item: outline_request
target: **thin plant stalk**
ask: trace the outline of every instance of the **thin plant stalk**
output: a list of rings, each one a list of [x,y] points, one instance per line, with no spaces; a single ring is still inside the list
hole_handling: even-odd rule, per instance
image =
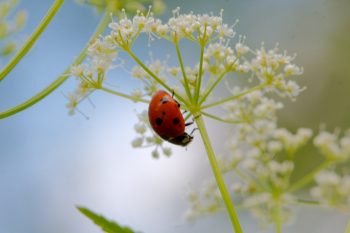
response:
[[[222,100],[209,104],[202,106],[201,109],[204,109],[220,105],[227,102],[237,99],[248,94],[257,90],[260,90],[266,87],[266,84],[262,84],[257,86],[256,86],[252,88],[237,95],[228,97],[228,98]]]
[[[345,232],[343,233],[350,233],[350,221],[349,219]]]
[[[205,45],[201,45],[200,60],[198,76],[196,84],[194,100],[196,104],[197,103],[199,102],[199,95],[201,87],[201,83],[203,74],[203,65],[204,55]]]
[[[183,62],[182,57],[180,50],[178,41],[175,42],[176,50],[177,54],[180,65],[182,72],[184,80],[184,85],[186,92],[187,95],[190,101],[192,101],[192,95],[190,90],[189,87],[188,79],[186,74],[185,69]]]
[[[325,161],[312,171],[299,180],[297,181],[289,187],[287,191],[289,192],[293,192],[297,191],[305,186],[311,182],[318,173],[322,171],[326,168],[332,164],[332,161],[326,160],[328,161]]]
[[[55,90],[61,85],[68,79],[71,67],[79,64],[86,58],[86,54],[88,47],[92,41],[100,35],[104,31],[108,24],[110,20],[110,15],[111,11],[107,10],[100,22],[94,33],[87,44],[83,49],[78,56],[68,68],[54,81],[35,95],[30,98],[22,103],[14,107],[0,113],[0,119],[6,118],[19,112],[20,112],[37,103],[48,95]]]
[[[56,0],[48,11],[35,30],[18,52],[17,52],[0,73],[0,82],[3,80],[20,61],[27,53],[32,47],[36,41],[40,36],[45,29],[49,24],[57,12],[60,8],[64,0]]]
[[[200,132],[210,163],[213,172],[219,189],[230,218],[232,224],[234,229],[235,233],[243,233],[243,231],[240,225],[237,214],[234,207],[227,188],[226,186],[217,162],[216,159],[214,151],[212,147],[211,142],[207,133],[205,125],[203,119],[201,115],[200,115],[196,117],[195,116],[195,121]]]
[[[136,98],[132,96],[128,95],[124,93],[119,92],[105,87],[100,87],[99,89],[108,93],[121,97],[137,102],[140,102],[148,104],[149,102],[149,101],[144,99],[138,98]]]

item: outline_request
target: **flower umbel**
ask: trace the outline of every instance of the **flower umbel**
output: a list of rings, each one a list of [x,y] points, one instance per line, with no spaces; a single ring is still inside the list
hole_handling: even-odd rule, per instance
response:
[[[109,24],[110,32],[96,40],[89,48],[89,59],[87,63],[72,68],[71,73],[78,77],[87,94],[91,94],[94,90],[102,90],[134,101],[147,102],[158,89],[165,89],[170,93],[174,92],[174,97],[186,112],[185,119],[193,118],[197,125],[216,179],[216,185],[212,182],[198,194],[191,192],[189,199],[192,207],[187,213],[187,217],[191,219],[220,210],[226,206],[235,231],[239,233],[243,232],[241,228],[227,189],[218,167],[203,121],[203,116],[232,125],[232,137],[228,143],[230,152],[220,160],[221,170],[224,174],[234,173],[240,178],[230,182],[236,202],[249,209],[267,223],[274,222],[279,229],[281,224],[289,220],[292,214],[291,205],[297,203],[297,195],[289,191],[292,185],[290,180],[295,167],[293,156],[313,137],[310,129],[302,128],[293,133],[283,128],[279,128],[277,122],[277,111],[283,108],[282,104],[271,97],[274,92],[280,97],[288,97],[293,100],[305,89],[297,84],[294,77],[303,74],[303,69],[294,63],[295,55],[291,56],[284,52],[280,53],[278,46],[268,50],[263,45],[258,49],[253,49],[246,45],[244,36],[235,37],[234,23],[230,25],[223,22],[223,10],[218,15],[208,14],[180,13],[180,7],[173,10],[173,17],[164,22],[154,16],[153,12],[143,13],[139,10],[132,18],[128,17],[125,11]],[[133,126],[138,136],[132,141],[132,146],[137,148],[152,147],[152,157],[158,158],[162,152],[166,157],[171,154],[170,148],[164,146],[164,141],[150,129],[147,113],[138,114],[139,122]],[[127,71],[126,62],[119,62],[125,55],[135,62],[129,73],[140,82],[140,86],[129,94],[106,88],[107,70],[122,66]],[[178,62],[170,64],[169,56],[154,59],[152,54],[150,61],[144,61],[134,52],[134,46],[140,40],[147,41],[150,47],[163,43],[172,47]],[[230,86],[232,80],[238,77],[247,77],[240,86],[231,87],[230,95],[220,99],[216,94],[216,89],[224,81]],[[181,44],[185,41],[189,42],[199,50],[198,60],[189,65],[184,63],[185,54]],[[224,107],[227,113],[224,117],[211,114],[206,110],[218,106]]]

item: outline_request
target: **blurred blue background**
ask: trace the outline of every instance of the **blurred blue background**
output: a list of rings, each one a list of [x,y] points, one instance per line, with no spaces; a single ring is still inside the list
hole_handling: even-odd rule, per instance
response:
[[[231,232],[231,227],[225,212],[191,223],[186,222],[182,217],[187,207],[186,194],[189,189],[199,187],[202,181],[211,175],[210,168],[198,137],[188,149],[174,148],[174,156],[157,160],[152,159],[149,150],[133,150],[130,143],[135,136],[133,125],[138,121],[135,113],[147,108],[142,104],[136,104],[102,93],[97,93],[91,96],[96,108],[85,102],[80,109],[88,116],[89,120],[78,114],[72,117],[67,114],[65,94],[74,89],[75,81],[70,80],[38,104],[16,115],[0,121],[0,233],[48,233],[75,232],[96,233],[101,231],[75,209],[74,205],[83,205],[143,232],[161,233],[190,232]],[[168,1],[164,20],[171,15],[171,9],[180,6],[183,12],[193,11],[197,13],[219,12],[224,9],[224,19],[229,25],[239,18],[239,23],[236,27],[237,33],[247,35],[247,44],[254,48],[264,41],[267,47],[273,47],[277,41],[282,49],[287,48],[290,53],[298,53],[296,63],[304,66],[305,73],[299,82],[308,87],[297,102],[290,102],[280,115],[280,125],[293,129],[300,127],[310,127],[317,130],[321,123],[326,123],[328,128],[340,127],[349,129],[350,121],[350,85],[349,70],[350,50],[349,13],[350,5],[348,0],[264,0]],[[72,1],[66,1],[56,16],[29,53],[0,85],[0,111],[21,103],[50,83],[70,64],[84,46],[97,25],[100,17],[91,7],[79,5]],[[285,232],[309,233],[314,232],[344,232],[347,216],[315,207],[304,207],[297,210],[296,223],[286,228]],[[23,0],[18,8],[27,10],[29,17],[26,26],[17,40],[22,41],[33,31],[53,1]],[[120,90],[131,90],[139,85],[129,78],[125,72],[115,70],[113,82]],[[226,135],[221,133],[224,127],[208,121],[211,134],[218,153],[223,153],[223,141]],[[245,232],[274,232],[268,228],[263,231],[247,212],[240,212]],[[164,43],[154,57],[166,58],[164,52],[173,53]],[[140,45],[135,51],[145,57],[149,51]],[[186,50],[187,61],[191,61],[194,52]],[[4,59],[0,65],[7,64]]]

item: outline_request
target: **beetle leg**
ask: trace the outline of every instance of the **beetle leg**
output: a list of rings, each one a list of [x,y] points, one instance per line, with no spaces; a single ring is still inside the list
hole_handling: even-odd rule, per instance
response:
[[[185,123],[185,127],[193,124],[194,122],[193,121],[191,122]]]
[[[199,129],[198,128],[194,128],[189,135],[192,136],[195,131]]]

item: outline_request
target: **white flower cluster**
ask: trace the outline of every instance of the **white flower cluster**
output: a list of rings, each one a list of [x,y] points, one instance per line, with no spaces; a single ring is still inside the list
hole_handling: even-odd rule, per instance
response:
[[[87,52],[89,64],[82,64],[72,67],[71,70],[72,75],[78,78],[83,82],[87,82],[92,86],[98,88],[102,83],[104,79],[105,72],[114,67],[113,62],[118,54],[114,47],[101,38],[97,38],[88,48]]]
[[[327,162],[334,166],[329,167],[327,171],[322,171],[316,175],[315,180],[316,184],[310,191],[311,195],[325,205],[331,207],[335,207],[342,210],[347,211],[350,209],[350,175],[344,172],[348,172],[347,166],[350,160],[350,132],[349,130],[340,138],[340,132],[331,133],[324,130],[321,130],[319,134],[314,139],[314,144],[315,146],[325,158]],[[344,171],[342,175],[336,174],[336,164],[339,167],[345,167]]]
[[[87,63],[72,67],[71,74],[79,78],[86,89],[99,89],[105,79],[106,71],[120,64],[113,64],[119,51],[124,51],[136,61],[137,65],[132,71],[132,76],[141,80],[145,90],[138,89],[133,95],[138,96],[151,95],[158,87],[160,81],[174,89],[178,95],[182,95],[184,99],[190,99],[188,96],[184,97],[183,93],[192,94],[196,92],[199,76],[208,82],[199,88],[209,94],[227,74],[236,72],[258,77],[266,87],[275,91],[282,95],[290,96],[294,98],[301,90],[294,81],[283,79],[292,75],[299,75],[303,70],[292,63],[293,57],[283,54],[279,54],[275,48],[266,52],[263,47],[255,52],[250,49],[244,42],[245,38],[240,36],[237,43],[231,47],[229,39],[235,35],[233,27],[223,23],[221,11],[219,16],[204,14],[180,14],[179,7],[173,11],[174,16],[164,23],[149,11],[146,15],[139,11],[132,18],[128,18],[125,11],[119,20],[109,23],[110,33],[95,40],[88,49],[89,59]],[[179,60],[180,66],[168,67],[165,61],[153,60],[147,64],[140,61],[132,51],[132,46],[142,34],[146,34],[151,41],[157,38],[173,42],[177,46],[179,39],[187,39],[201,46],[203,54],[199,58],[197,63],[193,67],[186,66]],[[177,84],[167,83],[170,76],[177,80]],[[83,98],[85,93],[77,93],[79,99]],[[176,85],[184,86],[177,90]],[[180,53],[176,54],[181,57]]]
[[[348,211],[350,208],[350,175],[346,175],[342,176],[333,171],[323,171],[317,175],[315,179],[317,185],[311,189],[311,195],[325,205],[338,208],[344,211]]]
[[[106,36],[106,40],[123,50],[128,50],[137,38],[142,34],[147,34],[150,40],[157,38],[163,38],[177,43],[180,39],[185,38],[199,43],[204,46],[211,39],[215,40],[219,39],[223,40],[233,37],[235,33],[232,28],[234,26],[228,26],[227,24],[223,24],[222,19],[222,13],[220,16],[208,15],[196,15],[192,13],[186,14],[180,14],[180,8],[178,8],[173,11],[174,16],[169,19],[167,23],[163,23],[160,19],[155,18],[151,12],[145,15],[139,11],[131,20],[126,15],[118,21],[110,23],[111,33]]]
[[[256,91],[245,95],[225,105],[228,119],[239,123],[234,126],[234,131],[232,137],[228,142],[229,154],[221,158],[219,162],[221,169],[224,174],[229,174],[234,173],[239,177],[239,181],[235,180],[231,185],[235,198],[234,202],[239,203],[244,207],[252,211],[253,215],[259,217],[267,223],[275,221],[277,216],[281,222],[287,221],[292,215],[291,205],[295,203],[295,197],[287,191],[290,186],[290,178],[295,166],[292,159],[297,150],[303,146],[310,140],[312,133],[311,129],[299,128],[295,135],[286,129],[277,127],[277,110],[281,109],[284,105],[276,101],[265,96],[262,91]],[[196,210],[191,203],[192,209],[188,212],[195,216]],[[233,91],[234,95],[243,91],[236,87]],[[275,214],[278,208],[279,213]]]
[[[188,201],[191,207],[185,212],[185,218],[190,221],[194,221],[198,218],[208,214],[214,213],[222,209],[222,198],[220,193],[214,181],[208,181],[203,184],[200,193],[194,191],[190,191],[187,196]]]
[[[117,51],[110,44],[105,42],[102,38],[97,38],[88,48],[87,52],[88,58],[88,63],[81,64],[71,67],[70,74],[75,77],[79,80],[79,84],[75,91],[69,94],[68,97],[69,102],[66,105],[69,110],[69,114],[73,115],[79,103],[84,99],[96,89],[101,88],[103,83],[105,79],[106,72],[110,69],[114,67],[113,63],[117,56]]]
[[[293,216],[293,210],[291,207],[295,201],[295,197],[287,193],[282,194],[276,198],[271,192],[261,192],[263,193],[258,193],[245,198],[244,207],[252,211],[253,216],[259,219],[264,219],[264,224],[273,223],[277,221],[283,223],[289,221]]]
[[[235,101],[228,102],[224,107],[227,113],[226,119],[234,121],[244,123],[250,123],[254,121],[262,120],[263,121],[267,120],[271,122],[276,121],[276,116],[277,110],[283,108],[283,104],[274,100],[270,98],[265,97],[263,91],[255,91],[240,98]],[[232,95],[238,95],[246,90],[236,87],[232,91]]]
[[[319,150],[326,158],[327,159],[335,161],[345,161],[350,159],[350,131],[349,131],[340,139],[338,139],[339,136],[326,131],[321,131],[314,140],[314,144]]]
[[[191,12],[187,14],[181,14],[179,7],[173,11],[173,17],[164,23],[153,15],[150,11],[146,14],[139,12],[129,19],[124,11],[121,18],[109,24],[110,32],[96,40],[88,49],[89,63],[72,67],[71,73],[82,81],[76,94],[78,98],[73,97],[68,105],[72,111],[81,100],[92,91],[101,87],[106,75],[106,71],[116,66],[115,62],[117,54],[122,50],[138,64],[131,70],[131,76],[139,79],[142,86],[131,94],[132,99],[136,100],[146,96],[150,96],[161,86],[174,90],[179,100],[186,103],[181,106],[191,108],[185,104],[205,105],[206,99],[226,75],[245,74],[250,77],[258,77],[262,84],[261,89],[267,88],[272,89],[282,95],[295,97],[301,90],[293,81],[284,79],[293,75],[300,75],[303,70],[292,63],[294,57],[289,56],[285,53],[281,54],[275,49],[266,51],[263,47],[255,51],[249,48],[245,43],[245,38],[240,36],[235,44],[230,39],[235,36],[234,25],[229,26],[223,22],[221,11],[219,15],[207,14],[195,14]],[[271,159],[275,154],[284,149],[295,150],[301,146],[308,138],[303,131],[294,135],[274,135],[277,129],[275,112],[282,107],[282,104],[264,96],[264,91],[255,91],[249,92],[248,88],[242,89],[235,88],[233,94],[240,95],[244,92],[250,93],[226,105],[228,112],[227,116],[228,120],[240,123],[236,128],[236,136],[240,139],[235,141],[235,154],[232,158],[231,164],[250,167],[253,173],[255,168],[262,172],[268,168],[267,164],[257,164],[262,154],[266,154],[265,158]],[[178,65],[172,66],[167,66],[167,60],[151,59],[151,62],[143,62],[132,51],[132,46],[142,34],[151,40],[162,39],[173,46],[179,60]],[[191,66],[186,66],[183,62],[178,42],[185,39],[194,42],[195,46],[200,47],[200,53],[197,62]],[[139,131],[140,136],[132,142],[135,147],[155,146],[154,156],[158,158],[159,140],[152,140]],[[168,154],[168,150],[165,150],[164,154]],[[281,182],[274,179],[276,183]],[[145,124],[144,122],[136,126]]]
[[[250,64],[250,68],[255,75],[261,82],[270,86],[270,90],[275,92],[283,96],[287,96],[293,99],[301,93],[305,88],[301,88],[295,81],[287,79],[288,77],[293,76],[300,75],[303,73],[303,69],[292,63],[295,57],[287,55],[286,51],[282,54],[278,52],[278,48],[277,46],[273,49],[267,51],[262,45],[261,48],[255,51],[255,56],[252,60]]]
[[[173,10],[174,17],[169,19],[168,23],[169,33],[170,37],[175,41],[182,38],[186,38],[197,41],[204,44],[212,37],[217,37],[223,39],[228,38],[232,38],[235,34],[232,28],[234,26],[228,26],[227,24],[223,24],[222,19],[222,10],[219,16],[209,15],[205,14],[201,15],[200,14],[196,15],[192,13],[186,14],[180,14],[180,9],[179,7]]]
[[[26,20],[26,12],[22,10],[18,11],[14,14],[12,12],[18,3],[18,0],[5,0],[0,2],[0,37],[1,45],[0,54],[3,56],[7,56],[13,53],[16,49],[16,43],[11,36],[17,32],[22,29],[25,24]]]
[[[216,75],[220,75],[226,72],[233,72],[235,71],[244,73],[248,73],[250,69],[249,63],[246,61],[242,63],[239,58],[249,52],[249,48],[245,45],[243,45],[241,41],[237,43],[234,49],[226,43],[225,45],[221,40],[221,42],[213,43],[209,44],[204,53],[204,60],[203,69],[210,74]]]
[[[288,153],[289,155],[293,155],[296,151],[296,150],[302,146],[311,138],[312,134],[312,130],[305,128],[299,128],[296,133],[295,135],[291,134],[288,130],[284,129],[279,129],[275,130],[274,137],[279,141],[283,144],[282,145]]]
[[[139,122],[134,125],[135,132],[138,134],[138,137],[133,140],[131,144],[134,148],[153,147],[154,147],[152,154],[153,158],[159,158],[160,154],[160,152],[164,155],[168,157],[170,156],[172,152],[170,148],[168,147],[164,147],[163,145],[164,141],[155,134],[152,130],[148,120],[148,115],[147,111],[143,111],[142,113],[138,114],[138,116]]]

